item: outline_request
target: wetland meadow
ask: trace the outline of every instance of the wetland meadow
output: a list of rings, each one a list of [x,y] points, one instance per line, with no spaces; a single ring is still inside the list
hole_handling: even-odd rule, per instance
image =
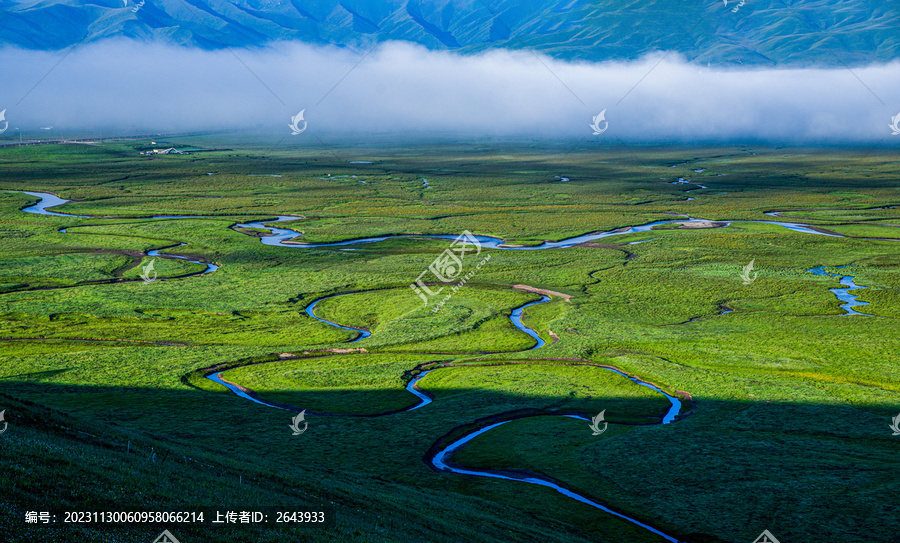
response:
[[[14,541],[148,541],[166,527],[183,542],[331,541],[752,543],[765,529],[783,543],[839,541],[895,543],[900,533],[897,416],[900,411],[900,162],[891,150],[712,146],[535,145],[526,143],[270,147],[202,134],[173,138],[175,146],[213,151],[166,155],[140,154],[157,146],[143,139],[9,147],[0,150],[0,396],[6,430],[0,436],[0,510],[0,532]],[[22,511],[186,511],[215,508],[239,511],[272,506],[327,513],[325,524],[173,524],[21,523]]]

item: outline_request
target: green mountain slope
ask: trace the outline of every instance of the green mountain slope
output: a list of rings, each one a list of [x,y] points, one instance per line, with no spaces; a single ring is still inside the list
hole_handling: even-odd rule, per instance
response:
[[[471,53],[494,48],[533,49],[561,59],[595,61],[633,59],[654,51],[673,51],[700,63],[770,65],[840,65],[892,60],[900,56],[900,9],[897,4],[870,0],[821,0],[789,1],[769,0],[692,2],[665,0],[609,0],[598,2],[579,0],[291,0],[284,2],[257,0],[145,0],[137,4],[132,0],[43,0],[26,2],[8,1],[0,3],[0,43],[35,49],[56,49],[117,36],[211,49],[256,46],[284,39],[365,50],[377,43],[390,40],[410,41],[431,48]]]

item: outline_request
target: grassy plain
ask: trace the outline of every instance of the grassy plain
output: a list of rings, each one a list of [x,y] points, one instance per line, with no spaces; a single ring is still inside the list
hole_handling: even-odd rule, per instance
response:
[[[900,410],[896,353],[900,351],[900,259],[897,242],[859,238],[900,238],[900,163],[893,152],[745,148],[573,149],[485,146],[330,148],[240,146],[233,142],[189,139],[181,142],[236,150],[155,158],[137,155],[147,142],[21,147],[0,149],[0,189],[46,191],[74,201],[57,210],[92,218],[41,216],[20,212],[36,198],[0,190],[0,402],[10,429],[0,436],[0,508],[180,509],[213,506],[334,506],[336,526],[218,530],[192,526],[168,527],[183,541],[573,541],[662,541],[636,526],[535,485],[436,472],[422,459],[437,441],[511,412],[532,414],[485,433],[452,457],[462,467],[543,474],[686,542],[750,542],[766,528],[782,541],[891,542],[900,531],[895,497],[900,493],[897,444],[887,425]],[[713,220],[774,220],[769,211],[784,211],[779,220],[803,222],[854,237],[840,238],[797,233],[775,225],[739,221],[719,229],[667,229],[607,238],[591,246],[541,251],[485,250],[492,258],[439,312],[432,312],[408,287],[448,245],[448,240],[406,238],[349,247],[269,247],[231,225],[285,214],[304,217],[288,224],[307,242],[327,242],[393,233],[455,234],[467,230],[525,245],[686,215]],[[266,399],[309,409],[309,431],[296,437],[286,428],[293,413],[249,402],[202,377],[213,367]],[[808,273],[813,266],[847,266],[865,290],[855,291],[873,317],[846,317],[832,292],[838,280]],[[682,421],[651,426],[669,404],[658,394],[602,367],[562,365],[565,358],[615,367],[666,389],[691,393]],[[519,283],[572,296],[527,308],[524,321],[548,342],[541,350],[507,319],[512,309],[540,296],[510,288]],[[125,528],[81,526],[64,533],[113,541],[151,540],[164,526]],[[138,277],[148,251],[166,247],[164,252],[218,264],[219,270],[202,276],[203,265],[157,257],[159,280],[145,285]],[[364,417],[407,407],[416,401],[403,387],[418,366],[443,364],[418,385],[435,402],[414,411]],[[50,528],[27,528],[18,516],[0,515],[0,531],[24,541],[60,541]],[[584,421],[553,415],[560,410],[592,415],[605,409],[610,430],[594,437]],[[338,293],[316,306],[318,317],[373,332],[365,339],[307,317],[303,309],[314,299]],[[706,185],[686,202],[679,176]],[[759,276],[746,286],[739,273],[753,259]],[[207,218],[152,220],[158,214],[212,216]]]

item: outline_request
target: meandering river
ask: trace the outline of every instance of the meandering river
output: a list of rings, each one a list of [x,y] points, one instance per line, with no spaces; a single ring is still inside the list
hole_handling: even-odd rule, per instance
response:
[[[363,329],[344,326],[334,322],[323,319],[315,315],[314,310],[315,306],[320,302],[326,299],[349,295],[351,293],[334,294],[316,299],[305,308],[305,312],[314,319],[329,325],[340,329],[358,332],[361,334],[354,339],[349,341],[350,343],[357,342],[371,336],[371,332]]]
[[[869,288],[868,287],[856,285],[854,281],[855,277],[829,273],[825,272],[826,266],[821,266],[806,270],[816,275],[832,277],[838,277],[841,285],[848,288],[833,288],[828,290],[836,295],[838,300],[844,302],[841,306],[846,315],[874,316],[859,312],[852,308],[862,306],[869,305],[869,303],[860,301],[857,299],[856,295],[850,294],[850,291]],[[836,269],[841,269],[849,267],[849,265],[833,268]]]
[[[430,234],[395,234],[325,243],[283,243],[303,236],[300,232],[266,225],[300,219],[301,217],[279,215],[274,219],[235,224],[239,227],[267,230],[271,235],[258,238],[263,245],[296,248],[319,248],[365,244],[400,238],[426,238],[455,240],[458,235]],[[656,221],[646,224],[622,228],[615,230],[581,235],[557,241],[547,241],[535,246],[507,246],[505,240],[497,237],[480,235],[474,236],[483,247],[504,250],[517,250],[522,251],[571,248],[581,244],[611,237],[650,231],[654,227],[668,224],[706,222],[712,222],[705,219],[687,217],[683,219]],[[66,214],[49,211],[48,209],[69,202],[50,193],[17,191],[43,199],[38,204],[21,209],[26,212],[46,215],[87,218],[92,216]],[[806,224],[778,221],[748,220],[722,221],[726,226],[735,223],[746,222],[777,225],[796,232],[831,237],[846,237],[839,234],[821,232]],[[151,219],[208,218],[210,216],[182,215],[180,216],[155,216]]]
[[[225,387],[240,397],[264,406],[292,411],[298,411],[298,409],[268,402],[260,398],[257,398],[245,392],[239,387],[223,379],[221,374],[229,370],[224,370],[205,376],[210,380],[219,384]],[[418,398],[419,402],[401,411],[407,412],[414,410],[429,404],[433,401],[429,396],[417,390],[417,385],[431,370],[427,370],[422,372],[409,381],[406,386],[406,390]]]
[[[293,241],[303,235],[299,232],[267,225],[267,224],[293,220],[298,217],[277,216],[277,220],[266,220],[237,225],[237,226],[268,230],[273,235],[259,238],[264,245],[297,248],[319,248],[366,244],[392,239],[409,238],[423,238],[455,240],[458,235],[428,234],[395,234],[325,243],[300,243]],[[670,224],[708,222],[707,219],[689,218],[683,219],[655,221],[647,224],[622,228],[616,230],[582,235],[557,241],[546,241],[536,246],[506,246],[506,241],[498,237],[479,235],[472,236],[484,247],[495,249],[524,251],[571,248],[581,244],[611,237],[650,231],[653,227]],[[747,221],[721,221],[727,225],[740,222],[747,222],[777,225],[796,232],[833,237],[845,237],[840,235],[820,232],[804,224],[779,221],[745,220]],[[283,243],[290,240],[293,243]]]
[[[511,417],[491,424],[468,433],[437,451],[430,460],[435,469],[459,474],[524,482],[551,488],[568,497],[629,522],[674,543],[679,543],[677,539],[637,520],[615,511],[592,499],[566,488],[563,484],[548,478],[510,475],[455,467],[450,461],[453,454],[475,438],[515,419]],[[398,234],[327,243],[287,243],[303,235],[299,232],[268,225],[299,219],[292,216],[278,216],[273,220],[256,221],[236,226],[267,230],[272,235],[259,238],[264,245],[295,248],[313,248],[358,245],[399,238],[421,237],[454,240],[457,235],[420,235]],[[522,251],[569,248],[604,238],[650,231],[655,226],[687,222],[699,222],[705,219],[688,218],[684,219],[658,221],[605,232],[586,234],[558,241],[547,241],[535,246],[526,247],[505,245],[505,240],[490,236],[475,236],[482,246],[493,249]],[[826,273],[823,266],[807,270],[814,274],[839,277],[844,289],[830,289],[842,301],[847,302],[843,306],[848,315],[866,315],[852,309],[868,303],[858,301],[849,291],[865,288],[855,284],[852,277]],[[19,191],[41,199],[37,204],[23,208],[23,212],[63,217],[86,218],[91,216],[57,213],[48,209],[65,204],[69,201],[48,193]],[[666,397],[670,403],[670,407],[659,424],[668,424],[676,420],[682,406],[680,400],[651,384],[612,368],[602,368],[624,376],[640,386],[645,386]],[[528,303],[513,310],[510,319],[515,326],[536,340],[536,345],[532,349],[541,349],[546,343],[535,331],[521,322],[525,308],[549,301],[549,297],[543,296],[541,300]],[[750,222],[777,225],[799,233],[836,237],[846,237],[841,235],[821,232],[806,224],[775,221],[726,221],[726,226],[734,222]],[[252,396],[233,384],[221,379],[222,371],[206,376],[211,380],[224,386],[240,397],[265,406],[283,409],[290,409]],[[433,370],[422,372],[407,384],[406,389],[418,398],[418,402],[403,411],[419,409],[432,402],[430,397],[417,389],[417,384]],[[310,317],[337,328],[360,332],[360,336],[350,342],[359,341],[371,335],[368,331],[341,325],[315,316],[314,309],[317,303],[327,298],[346,294],[338,294],[317,299],[306,307],[306,312]],[[158,249],[148,252],[148,256],[188,259],[182,256],[161,254]],[[153,216],[155,220],[194,218],[202,216]],[[216,271],[217,265],[191,260],[191,262],[207,264],[204,274]]]
[[[22,208],[23,212],[41,215],[65,217],[86,218],[91,218],[91,216],[83,215],[66,214],[50,211],[49,208],[65,204],[71,200],[66,200],[50,193],[22,191],[13,191],[19,192],[40,198],[39,202],[34,205]],[[214,272],[220,267],[215,264],[191,259],[187,257],[183,256],[161,253],[162,250],[174,247],[185,246],[185,242],[177,245],[149,251],[147,255],[151,257],[170,258],[184,260],[192,263],[205,265],[206,269],[199,275],[205,275]],[[210,218],[206,216],[182,215],[175,215],[173,216],[154,216],[149,219],[153,220],[176,219],[199,218]],[[59,233],[67,233],[67,228],[62,228]]]
[[[49,211],[48,208],[62,205],[70,201],[66,200],[49,193],[22,191],[13,191],[23,193],[40,199],[36,204],[21,209],[23,212],[43,215],[69,217],[87,218],[90,216],[67,214]]]
[[[440,450],[431,460],[436,469],[464,475],[522,482],[551,488],[561,494],[631,523],[659,536],[672,543],[681,543],[679,540],[655,528],[609,508],[597,501],[566,488],[559,482],[549,478],[543,478],[503,474],[487,471],[467,469],[453,466],[448,463],[450,456],[473,439],[511,421],[507,420],[489,425],[466,435]],[[580,417],[575,417],[584,420]]]
[[[506,420],[496,422],[468,433],[437,450],[429,460],[436,470],[465,475],[522,482],[551,488],[563,495],[629,522],[674,543],[681,543],[678,539],[638,520],[613,510],[596,500],[566,488],[564,484],[551,478],[511,474],[502,474],[490,471],[469,469],[456,466],[451,463],[452,455],[474,439],[498,427],[523,417],[513,416]],[[655,386],[613,368],[598,367],[599,370],[611,371],[627,378],[641,386],[647,387],[661,394],[669,400],[670,406],[659,424],[668,424],[676,420],[682,406],[680,399],[667,393]],[[273,404],[252,396],[233,384],[222,379],[220,371],[206,377],[226,387],[240,397],[265,406],[288,410],[298,411],[285,406]],[[431,403],[433,399],[416,389],[416,385],[430,373],[437,370],[433,369],[422,372],[407,384],[406,390],[418,397],[420,402],[403,410],[403,412],[413,411]],[[575,415],[559,415],[586,421],[590,419]],[[586,436],[589,429],[585,428]]]
[[[435,469],[458,474],[522,482],[551,488],[563,495],[622,519],[653,533],[672,543],[680,543],[677,539],[655,528],[612,509],[595,500],[566,488],[563,483],[548,477],[539,478],[523,475],[501,474],[490,471],[467,469],[453,465],[450,461],[453,454],[475,438],[520,417],[515,416],[473,431],[462,436],[438,450],[430,460]],[[611,371],[629,379],[638,385],[646,387],[664,396],[670,403],[670,407],[662,418],[660,424],[668,424],[675,421],[682,407],[682,403],[680,399],[663,391],[658,387],[613,368],[603,367],[598,369]],[[525,325],[522,320],[524,310],[538,304],[549,302],[551,298],[545,295],[539,300],[527,303],[513,310],[509,318],[515,326],[535,339],[537,343],[531,350],[539,349],[545,345],[545,341],[531,328]],[[418,397],[420,402],[404,410],[408,412],[422,407],[432,402],[430,397],[416,389],[418,383],[434,370],[428,370],[419,374],[407,384],[406,390]],[[206,377],[224,386],[239,396],[260,404],[283,409],[287,407],[272,404],[251,396],[233,384],[222,380],[220,371]],[[315,316],[312,311],[316,304],[322,300],[341,295],[333,295],[317,299],[306,307],[307,313],[314,318],[335,327],[348,330],[356,330]],[[574,415],[561,415],[587,421],[588,419]],[[369,334],[351,341],[358,341]]]
[[[546,296],[541,296],[543,297],[539,300],[527,303],[513,310],[510,316],[511,321],[515,327],[524,332],[536,340],[536,345],[530,348],[533,350],[541,348],[545,345],[545,341],[539,336],[535,330],[529,327],[522,322],[523,312],[526,308],[539,304],[545,303],[550,301],[550,297]]]

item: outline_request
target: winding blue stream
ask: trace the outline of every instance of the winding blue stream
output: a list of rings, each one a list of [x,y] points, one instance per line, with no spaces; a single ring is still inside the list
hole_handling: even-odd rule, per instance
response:
[[[681,410],[682,404],[679,398],[668,394],[656,386],[620,371],[612,368],[603,368],[623,376],[631,380],[637,384],[651,389],[667,398],[670,402],[670,407],[666,414],[663,417],[661,424],[667,424],[673,422]]]
[[[455,240],[458,235],[393,234],[375,237],[356,239],[330,243],[299,243],[283,244],[287,241],[292,240],[303,235],[293,230],[277,228],[266,224],[296,220],[302,218],[295,216],[278,216],[273,220],[265,220],[239,224],[235,226],[267,230],[273,235],[259,238],[263,245],[299,248],[317,248],[365,244],[400,238],[426,238]],[[474,236],[484,247],[505,250],[519,250],[523,251],[570,248],[580,244],[609,237],[649,231],[655,226],[685,222],[709,222],[705,219],[689,218],[685,219],[658,221],[611,231],[583,235],[552,242],[548,241],[536,246],[523,247],[515,246],[506,246],[504,240],[496,237],[479,235]],[[79,215],[69,215],[47,211],[47,208],[64,204],[69,201],[48,193],[17,191],[42,198],[40,202],[22,210],[31,213],[70,217],[90,217]],[[804,224],[778,221],[746,220],[748,221],[720,221],[730,225],[731,223],[748,222],[777,225],[796,232],[831,237],[846,237],[841,235],[819,232]],[[201,218],[205,216],[155,216],[154,219],[193,218]],[[771,211],[768,215],[776,216]]]
[[[221,379],[221,371],[205,376],[209,379],[227,388],[240,397],[265,406],[281,409],[286,409],[286,408],[263,401],[253,397],[246,393],[236,386]]]
[[[263,244],[271,246],[278,246],[300,248],[315,248],[341,246],[374,243],[390,239],[409,238],[423,238],[455,240],[458,235],[395,234],[329,243],[294,243],[286,245],[282,242],[302,236],[299,232],[267,226],[266,223],[276,222],[294,219],[279,217],[279,221],[259,221],[238,226],[243,226],[268,230],[275,235],[261,238]],[[688,219],[686,220],[671,220],[659,221],[615,231],[588,234],[553,242],[545,242],[539,245],[530,247],[506,246],[506,241],[500,238],[490,236],[478,235],[473,236],[484,247],[505,250],[520,250],[524,251],[574,247],[579,244],[607,237],[649,231],[655,226],[673,223],[703,221],[699,219]]]
[[[602,511],[620,518],[649,531],[673,543],[679,543],[678,540],[650,526],[625,515],[612,510],[598,502],[568,489],[551,479],[497,474],[487,471],[480,471],[454,467],[447,463],[452,454],[478,436],[514,419],[498,422],[463,436],[439,451],[431,460],[436,469],[466,475],[524,482],[551,488],[564,495]],[[656,386],[612,368],[602,368],[627,378],[640,386],[646,387],[666,397],[670,403],[670,407],[661,420],[661,424],[668,424],[674,421],[680,412],[682,404],[679,398],[666,393]],[[531,350],[543,347],[545,342],[536,332],[522,322],[523,311],[529,307],[550,301],[550,296],[544,296],[539,300],[527,303],[513,310],[510,319],[516,327],[535,339],[537,343]],[[408,383],[406,390],[418,397],[421,402],[404,410],[408,412],[429,404],[433,399],[414,388],[433,369],[421,373]],[[250,396],[235,386],[222,380],[219,372],[206,377],[224,386],[239,396],[259,404],[282,408]],[[314,315],[313,310],[316,304],[323,299],[348,294],[338,294],[317,299],[306,308],[307,314],[318,320],[342,329],[355,330],[320,318]],[[587,420],[580,416],[568,415],[566,416]]]
[[[316,299],[305,308],[305,312],[312,318],[329,325],[340,329],[357,332],[361,335],[350,341],[348,343],[357,342],[371,336],[371,332],[367,330],[343,326],[337,323],[323,319],[315,315],[314,310],[315,306],[320,302],[327,299],[346,295],[350,293],[344,294],[335,294]]]
[[[170,254],[164,254],[160,253],[161,249],[157,249],[146,252],[148,256],[152,257],[171,258],[185,260],[192,263],[206,265],[206,269],[200,275],[205,275],[216,271],[219,267],[218,265],[197,260],[192,260],[188,257]],[[180,243],[178,247],[187,245],[184,243]]]
[[[465,475],[523,482],[551,488],[563,495],[620,518],[647,530],[673,543],[679,543],[678,540],[652,527],[613,510],[597,502],[570,490],[551,480],[524,476],[514,476],[482,471],[472,470],[450,466],[446,462],[447,458],[460,448],[476,437],[511,421],[502,421],[485,427],[469,434],[452,443],[436,454],[432,460],[432,464],[439,470]]]
[[[463,436],[435,454],[431,462],[437,469],[465,475],[519,481],[551,488],[568,497],[625,520],[673,543],[680,543],[676,539],[650,526],[608,508],[598,502],[563,487],[560,483],[540,478],[497,474],[485,471],[469,470],[450,466],[447,462],[452,454],[478,436],[509,422],[511,419],[498,422]],[[257,221],[236,226],[267,230],[274,235],[260,238],[260,242],[268,246],[312,248],[354,245],[378,242],[390,239],[419,237],[454,240],[457,235],[421,235],[399,234],[319,244],[283,243],[301,236],[298,232],[265,224],[295,220],[300,217],[278,216],[275,220]],[[612,231],[588,234],[528,247],[510,247],[500,238],[488,236],[474,236],[484,247],[503,250],[528,250],[562,249],[608,237],[650,231],[654,226],[684,222],[698,222],[704,219],[685,219],[657,221]],[[51,212],[48,208],[64,204],[68,201],[47,193],[25,192],[42,200],[35,205],[24,208],[25,212],[47,215],[71,217],[87,217]],[[830,289],[842,301],[847,302],[843,306],[848,315],[866,315],[851,309],[868,303],[858,301],[848,291],[864,288],[854,284],[852,275],[839,279],[846,289]],[[612,368],[605,368],[665,396],[670,402],[670,408],[661,420],[661,424],[668,424],[675,420],[682,406],[678,398],[667,394],[657,387]],[[522,323],[522,311],[529,306],[550,301],[545,295],[540,301],[532,302],[515,309],[510,317],[516,327],[536,339],[538,343],[533,349],[541,348],[545,343],[536,332]],[[750,222],[777,225],[799,233],[836,237],[845,237],[841,235],[819,232],[804,224],[775,221],[750,220],[725,222]],[[413,388],[429,372],[425,371],[411,380],[406,389],[421,401],[405,411],[410,411],[431,403],[431,398]],[[280,407],[252,397],[221,379],[221,371],[206,377],[224,386],[242,398],[270,407]],[[312,310],[323,297],[311,303],[306,309],[308,315],[320,321],[339,328],[361,332],[354,342],[369,336],[369,332],[346,327],[317,317]],[[821,267],[808,270],[817,275],[830,275]],[[188,218],[188,216],[157,216],[156,219],[177,218]],[[206,274],[218,268],[208,264]],[[150,257],[159,255],[159,250],[149,252]],[[774,211],[767,215],[778,216]]]
[[[563,495],[627,521],[657,535],[673,543],[681,543],[679,540],[637,520],[612,510],[598,502],[568,489],[552,479],[502,474],[486,471],[467,469],[453,466],[448,463],[451,456],[475,438],[515,419],[510,419],[492,424],[467,434],[457,439],[436,453],[431,460],[432,465],[438,470],[472,476],[523,482],[551,488]],[[677,397],[669,395],[655,386],[628,375],[623,372],[610,368],[602,368],[626,377],[639,385],[647,387],[665,396],[670,402],[671,406],[662,420],[660,424],[668,424],[674,421],[681,409],[681,402]],[[587,421],[588,419],[575,415],[562,415],[568,417]]]
[[[41,199],[37,204],[23,208],[21,211],[34,214],[65,217],[90,218],[90,216],[82,215],[65,214],[49,211],[48,208],[58,206],[70,202],[49,193],[21,191],[13,191],[24,193]],[[161,249],[148,251],[147,255],[151,257],[170,258],[185,260],[192,263],[206,265],[206,269],[200,275],[205,275],[216,271],[219,267],[218,265],[190,259],[187,257],[169,254],[160,254]],[[175,216],[154,216],[150,219],[158,219],[210,218],[207,216],[179,215]],[[59,229],[59,233],[67,233],[67,228]],[[185,246],[185,243],[181,243],[177,246]]]
[[[529,327],[522,322],[523,312],[526,308],[550,301],[550,297],[546,296],[542,296],[540,300],[527,303],[517,308],[513,309],[509,318],[515,327],[524,332],[536,340],[536,345],[530,348],[533,350],[543,347],[546,343],[537,333],[535,330]],[[346,293],[342,294],[335,294],[316,299],[305,308],[305,312],[311,317],[319,321],[334,327],[345,330],[359,332],[360,336],[348,342],[349,343],[357,342],[363,339],[371,336],[371,332],[366,330],[344,326],[334,322],[318,317],[314,312],[315,306],[320,302],[327,299],[341,296],[345,296],[352,293]]]
[[[734,221],[737,222],[750,222],[766,224],[775,224],[796,232],[801,233],[833,237],[844,238],[845,236],[838,234],[827,233],[814,230],[808,225],[804,225],[799,223],[792,223],[777,221],[766,221],[755,220],[751,221]]]
[[[210,380],[224,386],[238,396],[264,406],[281,409],[288,410],[287,408],[267,402],[249,395],[236,386],[223,380],[220,375],[228,370],[225,370],[205,376]],[[412,394],[419,398],[419,402],[412,406],[403,410],[403,412],[411,411],[432,403],[432,398],[416,389],[417,383],[433,370],[428,370],[422,372],[411,380],[405,388]]]
[[[747,222],[776,225],[800,233],[833,237],[846,237],[841,235],[819,232],[804,224],[779,221],[747,220],[743,221],[708,221],[704,219],[688,218],[685,219],[656,221],[642,225],[628,227],[611,231],[587,234],[557,241],[547,241],[535,246],[507,246],[505,240],[491,236],[477,235],[473,236],[484,247],[495,249],[524,251],[571,248],[580,244],[610,237],[650,231],[654,226],[688,222],[725,222],[727,226],[733,223]],[[237,225],[243,227],[266,229],[274,235],[260,238],[264,245],[298,248],[318,248],[365,244],[400,238],[422,238],[455,240],[458,235],[428,234],[393,234],[381,236],[347,240],[329,243],[302,243],[296,242],[288,244],[282,243],[302,236],[301,232],[269,226],[265,224],[297,219],[299,217],[289,217],[279,216],[277,220],[267,220]]]
[[[527,303],[513,310],[510,316],[510,319],[515,327],[524,332],[536,340],[537,342],[535,346],[531,347],[531,350],[539,349],[545,345],[545,341],[539,336],[535,330],[529,327],[522,322],[523,313],[524,309],[532,306],[550,301],[550,297],[546,296],[542,296],[543,299]]]
[[[432,403],[432,398],[425,394],[415,389],[416,384],[424,378],[429,373],[434,370],[428,370],[422,372],[410,381],[406,387],[406,390],[415,395],[420,399],[420,403],[405,410],[406,411],[411,411]]]
[[[867,287],[854,284],[854,276],[843,276],[839,274],[833,274],[825,272],[826,266],[821,266],[807,270],[807,271],[819,276],[838,277],[841,285],[848,288],[833,288],[828,290],[836,295],[838,300],[844,302],[840,307],[846,311],[845,316],[850,315],[873,316],[873,315],[861,313],[852,308],[871,304],[857,300],[856,295],[850,294],[850,291],[869,288]],[[849,265],[834,268],[841,269],[849,267]]]
[[[451,443],[435,454],[431,461],[436,469],[465,475],[523,482],[551,488],[563,495],[629,522],[674,543],[681,543],[677,539],[637,520],[615,511],[592,499],[565,488],[562,484],[549,478],[540,478],[524,476],[504,475],[491,472],[459,468],[448,464],[450,457],[456,452],[475,438],[515,419],[510,419],[492,424],[467,434]],[[639,385],[647,387],[665,396],[670,402],[671,406],[662,420],[661,424],[673,423],[681,408],[681,403],[679,399],[664,392],[655,386],[611,368],[600,368],[608,370],[628,378]],[[240,397],[264,406],[287,410],[287,408],[269,403],[251,396],[230,383],[221,379],[221,371],[207,376],[207,378],[227,388]],[[406,390],[418,397],[420,402],[404,410],[408,412],[432,403],[432,398],[415,389],[416,384],[433,370],[428,370],[421,373],[407,384]],[[575,415],[564,415],[564,416],[587,421],[588,419]]]
[[[59,213],[47,210],[48,208],[58,206],[69,202],[69,200],[62,199],[55,195],[49,193],[22,191],[13,191],[19,192],[40,198],[40,201],[34,205],[23,208],[21,211],[34,214],[53,216],[70,217],[87,218],[90,216],[82,215],[78,215]]]

